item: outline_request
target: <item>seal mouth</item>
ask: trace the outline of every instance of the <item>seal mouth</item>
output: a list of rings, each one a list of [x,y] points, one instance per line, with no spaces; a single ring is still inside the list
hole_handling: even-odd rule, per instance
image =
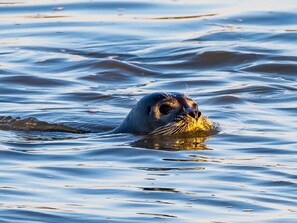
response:
[[[188,133],[197,133],[205,135],[211,135],[214,130],[216,129],[216,125],[212,122],[205,116],[204,115],[200,115],[200,117],[193,118],[193,117],[187,114],[188,115],[181,115],[177,116],[174,120],[166,125],[157,128],[149,134],[152,135],[174,135]]]

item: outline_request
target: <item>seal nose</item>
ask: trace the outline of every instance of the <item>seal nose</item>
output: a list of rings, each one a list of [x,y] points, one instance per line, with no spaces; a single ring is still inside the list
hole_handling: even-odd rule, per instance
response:
[[[197,110],[192,110],[188,112],[188,115],[192,117],[193,118],[197,119],[201,116],[201,112]]]

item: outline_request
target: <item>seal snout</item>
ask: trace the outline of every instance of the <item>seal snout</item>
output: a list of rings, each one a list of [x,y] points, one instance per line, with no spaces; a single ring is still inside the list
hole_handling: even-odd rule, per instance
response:
[[[200,117],[202,113],[198,110],[194,109],[196,110],[191,110],[186,114],[188,115],[192,117],[192,118],[199,119],[199,117]]]

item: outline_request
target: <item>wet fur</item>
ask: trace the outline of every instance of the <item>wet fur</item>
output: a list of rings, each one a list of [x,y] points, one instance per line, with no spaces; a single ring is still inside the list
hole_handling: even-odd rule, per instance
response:
[[[212,122],[205,117],[206,116],[201,116],[198,120],[188,116],[179,116],[172,122],[168,123],[168,124],[155,129],[154,131],[149,134],[152,135],[173,135],[186,133],[195,132],[205,132],[213,130],[215,128]]]
[[[138,134],[161,135],[172,135],[185,133],[190,132],[206,132],[212,130],[214,127],[213,123],[204,116],[202,115],[197,119],[186,115],[176,114],[176,117],[168,123],[162,123],[162,120],[153,119],[150,115],[149,109],[153,108],[156,104],[165,99],[179,98],[190,99],[183,94],[177,93],[154,93],[143,97],[132,109],[125,119],[117,128],[112,131],[112,133],[125,133],[123,132]]]

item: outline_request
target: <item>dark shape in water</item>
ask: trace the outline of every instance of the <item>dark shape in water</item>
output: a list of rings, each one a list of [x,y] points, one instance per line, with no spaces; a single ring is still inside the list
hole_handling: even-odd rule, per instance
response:
[[[131,110],[130,112],[121,124],[110,133],[131,133],[138,134],[161,135],[176,135],[188,133],[199,132],[203,133],[206,132],[211,132],[217,127],[201,113],[196,102],[184,94],[178,93],[153,93],[143,97]]]
[[[212,135],[218,131],[218,126],[213,123],[199,111],[197,103],[185,95],[178,93],[153,93],[143,97],[131,110],[130,112],[121,124],[113,130],[105,133],[111,134],[116,133],[127,133],[142,134],[154,136],[160,136],[183,135],[185,134],[190,136],[193,134],[196,136]],[[22,119],[18,117],[13,119],[11,116],[0,116],[0,130],[36,131],[49,132],[86,133],[88,131],[66,126],[63,124],[53,124],[43,121],[41,121],[33,117]]]
[[[18,117],[17,118],[13,118],[10,116],[0,116],[0,130],[5,130],[26,131],[32,131],[53,132],[64,132],[80,134],[82,133],[86,133],[86,131],[66,126],[62,124],[54,124],[48,123],[44,121],[41,121],[33,117],[22,119]]]

